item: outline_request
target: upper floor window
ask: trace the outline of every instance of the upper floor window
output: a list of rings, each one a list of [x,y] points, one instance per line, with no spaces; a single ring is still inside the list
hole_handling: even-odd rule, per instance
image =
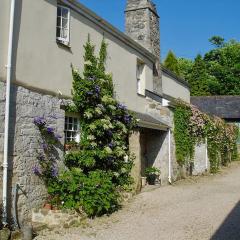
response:
[[[58,4],[57,11],[57,23],[56,36],[57,40],[66,45],[69,45],[70,35],[69,37],[70,33],[69,29],[70,27],[70,9],[66,7],[59,5]]]
[[[145,95],[145,65],[142,61],[138,60],[137,63],[137,71],[136,75],[137,81],[137,93],[141,95]]]

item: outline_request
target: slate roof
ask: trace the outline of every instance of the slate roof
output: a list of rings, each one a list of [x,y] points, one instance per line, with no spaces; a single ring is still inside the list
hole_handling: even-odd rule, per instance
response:
[[[240,96],[200,96],[198,97],[191,97],[191,104],[192,104],[198,107],[201,111],[214,115],[218,116],[225,119],[240,119]]]

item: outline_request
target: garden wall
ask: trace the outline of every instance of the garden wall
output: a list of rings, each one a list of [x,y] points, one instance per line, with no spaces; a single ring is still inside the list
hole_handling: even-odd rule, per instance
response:
[[[55,129],[55,131],[63,137],[64,133],[64,123],[65,111],[60,109],[61,101],[56,97],[35,92],[19,86],[12,85],[11,90],[10,118],[9,141],[9,162],[8,181],[9,189],[8,204],[9,208],[12,200],[11,195],[11,190],[17,183],[22,187],[19,191],[18,206],[18,215],[21,224],[23,220],[30,219],[30,211],[32,208],[41,206],[46,196],[46,190],[41,180],[33,174],[32,169],[37,163],[37,152],[42,151],[41,146],[41,140],[38,129],[33,122],[34,117],[43,116],[47,119],[48,124]],[[2,161],[4,134],[5,93],[5,84],[0,82],[0,153],[0,160]],[[58,159],[62,159],[63,155],[63,149],[57,149],[56,154]],[[0,179],[2,184],[2,168],[0,174]],[[0,186],[0,191],[2,191],[2,185]]]

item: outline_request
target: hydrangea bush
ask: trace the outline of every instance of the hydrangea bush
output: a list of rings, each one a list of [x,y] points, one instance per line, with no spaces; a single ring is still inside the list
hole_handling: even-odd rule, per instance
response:
[[[203,143],[207,141],[208,152],[208,156],[210,161],[210,167],[211,172],[215,172],[219,170],[220,165],[227,165],[230,161],[238,159],[237,147],[238,129],[235,125],[226,123],[225,121],[217,117],[212,117],[202,112],[194,106],[180,100],[176,102],[176,108],[174,114],[174,126],[175,124],[174,134],[176,145],[176,156],[179,163],[181,165],[188,163],[193,161],[195,145],[198,143]]]
[[[99,55],[95,57],[94,48],[89,39],[84,47],[85,51],[84,60],[84,70],[82,74],[72,66],[73,84],[72,94],[73,98],[73,105],[67,107],[67,111],[71,111],[79,114],[80,118],[80,125],[81,139],[79,144],[79,148],[65,154],[65,165],[67,169],[60,171],[57,177],[50,179],[49,171],[52,171],[50,166],[41,169],[42,175],[46,174],[48,190],[54,202],[66,208],[83,209],[90,216],[97,216],[110,213],[116,210],[120,205],[121,196],[120,192],[129,189],[133,181],[130,174],[133,164],[133,157],[130,152],[128,140],[131,133],[136,124],[136,120],[123,104],[119,103],[114,97],[114,89],[111,74],[106,73],[105,68],[105,62],[107,55],[107,45],[103,39]],[[40,122],[36,124],[47,134],[54,134],[51,129],[45,128],[45,122]]]

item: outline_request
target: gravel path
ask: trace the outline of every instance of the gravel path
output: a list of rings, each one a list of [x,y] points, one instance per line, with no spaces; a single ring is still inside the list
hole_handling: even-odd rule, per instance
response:
[[[90,221],[87,228],[76,228],[65,230],[58,230],[54,232],[44,232],[42,236],[37,237],[37,240],[49,239],[56,240],[140,240],[223,240],[240,240],[240,163],[233,163],[231,167],[225,169],[219,174],[212,176],[199,177],[181,181],[171,186],[162,187],[154,190],[141,193],[133,199],[120,211],[109,217],[104,217]]]

